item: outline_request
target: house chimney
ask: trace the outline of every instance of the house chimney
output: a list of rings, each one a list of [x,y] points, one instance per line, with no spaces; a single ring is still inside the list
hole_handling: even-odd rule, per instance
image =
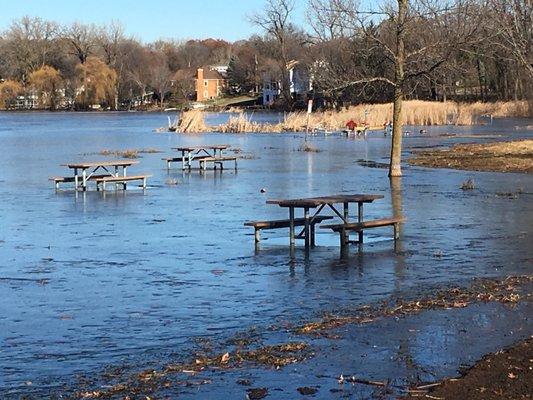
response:
[[[204,88],[203,90],[204,84],[204,72],[203,68],[198,68],[197,72],[196,89],[196,100],[199,102],[204,100]]]

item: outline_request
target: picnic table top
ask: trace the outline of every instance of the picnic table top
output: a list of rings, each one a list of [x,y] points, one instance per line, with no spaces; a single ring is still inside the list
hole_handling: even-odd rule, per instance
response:
[[[341,195],[336,195],[317,197],[294,199],[275,199],[267,200],[267,204],[276,204],[282,207],[308,207],[312,208],[328,204],[351,203],[366,203],[373,202],[374,200],[383,198],[383,195],[369,194],[339,194]]]
[[[206,150],[213,150],[226,149],[230,147],[230,145],[226,144],[217,144],[213,145],[209,144],[210,145],[202,145],[188,146],[172,147],[173,150],[183,151]]]
[[[113,160],[109,161],[84,162],[69,163],[60,165],[65,166],[69,168],[90,168],[94,167],[121,166],[125,167],[140,163],[139,161],[129,160]]]

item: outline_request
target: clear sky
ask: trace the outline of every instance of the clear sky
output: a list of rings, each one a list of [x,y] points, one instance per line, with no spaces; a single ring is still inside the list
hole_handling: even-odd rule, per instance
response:
[[[0,0],[0,31],[7,29],[13,20],[25,16],[35,16],[61,23],[70,23],[76,21],[100,24],[116,20],[121,22],[127,33],[147,43],[162,38],[184,39],[213,37],[233,41],[246,38],[258,30],[248,22],[247,16],[264,8],[264,0]],[[297,0],[296,23],[304,22],[304,8],[305,0]]]

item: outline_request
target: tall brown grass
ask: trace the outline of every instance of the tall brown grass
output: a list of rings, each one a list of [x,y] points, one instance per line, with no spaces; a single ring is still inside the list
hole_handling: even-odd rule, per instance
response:
[[[205,123],[203,110],[194,110],[183,113],[179,124],[178,131],[183,133],[194,132],[209,132],[214,131],[226,133],[277,132],[301,132],[306,130],[308,122],[311,130],[318,128],[332,131],[345,129],[346,123],[351,119],[360,124],[366,123],[372,129],[382,129],[385,123],[392,120],[393,103],[384,104],[363,104],[339,110],[330,110],[322,112],[316,112],[309,115],[302,111],[288,113],[282,122],[275,124],[263,124],[251,121],[250,117],[242,112],[230,117],[227,123],[209,128]],[[414,100],[410,100],[403,103],[404,117],[403,125],[473,125],[487,120],[482,118],[488,115],[495,117],[533,117],[533,111],[527,101],[519,101],[486,103],[478,102],[474,103],[438,102]]]
[[[179,122],[177,129],[177,132],[184,133],[199,133],[211,131],[211,129],[205,123],[204,112],[200,110],[191,110],[182,113]]]

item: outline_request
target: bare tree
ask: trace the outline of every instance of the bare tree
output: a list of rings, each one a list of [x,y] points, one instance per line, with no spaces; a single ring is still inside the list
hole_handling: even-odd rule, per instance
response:
[[[289,108],[293,106],[293,101],[291,93],[289,73],[292,59],[289,53],[289,44],[290,36],[294,33],[295,29],[290,20],[295,7],[293,0],[268,0],[264,10],[260,13],[254,15],[250,18],[251,22],[264,30],[267,35],[274,39],[276,60],[277,59],[281,75],[281,92],[284,99]]]
[[[6,41],[8,46],[5,63],[7,62],[12,73],[21,77],[25,80],[31,72],[42,67],[48,63],[48,55],[52,50],[58,30],[57,24],[37,18],[31,18],[27,16],[13,22],[6,34]]]
[[[153,53],[152,56],[150,70],[151,68],[151,75],[150,84],[159,96],[160,100],[160,108],[163,109],[163,105],[166,94],[170,90],[173,76],[168,66],[166,57],[165,57],[164,53]]]
[[[61,36],[67,41],[71,49],[71,54],[77,57],[82,65],[84,64],[89,56],[93,54],[98,42],[97,40],[98,36],[96,27],[93,25],[87,25],[76,22],[64,29]]]
[[[312,15],[331,16],[328,20],[323,19],[315,22],[320,25],[315,31],[322,32],[326,29],[339,37],[369,41],[371,49],[377,49],[383,56],[383,65],[388,67],[382,73],[367,75],[363,73],[361,77],[331,88],[330,91],[339,91],[353,86],[379,83],[387,85],[393,89],[393,129],[389,173],[390,177],[401,176],[402,124],[403,118],[402,103],[409,90],[409,83],[428,76],[441,67],[459,50],[468,44],[480,39],[476,36],[478,25],[475,21],[476,10],[479,14],[478,1],[474,0],[399,0],[383,1],[377,6],[373,4],[371,9],[366,8],[354,0],[316,0],[311,2]],[[379,26],[374,25],[378,19]]]
[[[504,46],[525,69],[532,80],[533,78],[533,0],[492,0],[491,4],[496,12],[496,20],[501,33],[502,40],[500,45]]]

